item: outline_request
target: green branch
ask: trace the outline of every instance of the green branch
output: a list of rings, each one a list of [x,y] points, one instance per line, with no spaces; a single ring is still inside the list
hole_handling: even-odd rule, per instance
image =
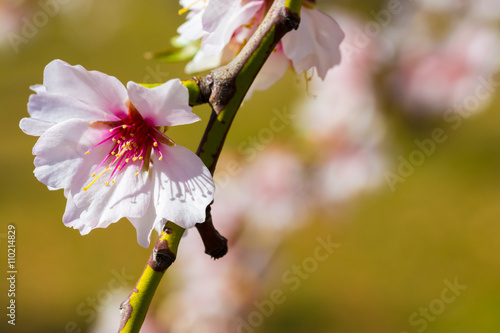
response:
[[[131,294],[128,297],[120,306],[122,317],[121,319],[119,333],[134,333],[139,332],[147,313],[150,304],[156,290],[166,270],[175,260],[177,253],[178,246],[185,229],[184,229],[169,221],[165,226],[151,254],[143,272]]]
[[[182,81],[189,91],[190,97],[190,105],[196,105],[208,102],[212,108],[212,113],[196,153],[213,174],[228,132],[239,108],[245,96],[258,73],[283,36],[292,29],[297,29],[300,19],[299,14],[303,0],[275,0],[259,27],[235,59],[227,65],[212,71],[206,76]],[[184,230],[173,223],[168,221],[156,244],[145,268],[134,289],[127,299],[121,304],[122,316],[119,333],[135,333],[139,332],[156,289],[166,269],[172,264],[175,259],[179,242]],[[227,240],[219,234],[213,226],[209,206],[207,210],[205,223],[196,225],[205,245],[205,252],[216,258],[222,257],[227,251]]]
[[[245,96],[258,73],[283,36],[291,30],[298,28],[300,17],[294,10],[302,5],[303,0],[276,0],[255,33],[238,55],[230,64],[214,70],[208,75],[200,80],[201,90],[206,91],[203,86],[207,81],[211,87],[208,99],[213,109],[210,119],[198,149],[197,153],[212,173],[215,171],[216,164],[232,122]]]

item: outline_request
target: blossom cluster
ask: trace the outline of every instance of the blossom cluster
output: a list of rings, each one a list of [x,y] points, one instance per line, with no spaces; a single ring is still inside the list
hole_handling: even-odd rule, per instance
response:
[[[180,2],[184,9],[180,12],[189,11],[186,22],[178,28],[179,39],[181,43],[191,42],[201,40],[201,47],[194,57],[186,66],[186,72],[193,73],[218,67],[227,63],[239,52],[260,24],[273,1],[267,0],[213,0],[203,1],[181,0]],[[256,90],[266,90],[279,80],[291,66],[297,74],[313,70],[320,78],[325,79],[327,71],[340,62],[339,46],[345,36],[337,22],[331,17],[315,8],[314,4],[306,1],[300,13],[301,23],[296,31],[291,31],[283,37],[259,73],[252,87]]]

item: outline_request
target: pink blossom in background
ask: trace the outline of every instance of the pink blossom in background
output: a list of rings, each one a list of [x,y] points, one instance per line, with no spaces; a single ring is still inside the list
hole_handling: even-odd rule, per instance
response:
[[[205,220],[205,208],[213,199],[214,185],[210,173],[199,158],[189,150],[176,144],[162,132],[162,126],[173,126],[192,123],[199,120],[188,105],[189,93],[179,80],[171,80],[156,88],[148,89],[130,81],[126,88],[115,78],[96,71],[88,71],[80,66],[71,66],[61,60],[55,60],[46,66],[43,85],[31,87],[37,93],[30,96],[28,108],[31,117],[21,119],[20,127],[27,134],[40,137],[32,150],[35,157],[35,176],[52,190],[64,188],[64,194],[68,200],[63,220],[66,225],[80,230],[83,235],[95,228],[104,228],[124,217],[128,218],[137,230],[138,243],[147,248],[153,228],[159,229],[169,220],[187,229]]]
[[[23,1],[7,1],[0,2],[0,48],[5,49],[13,48],[16,50],[19,43],[18,41],[20,38],[20,30],[23,24],[22,18],[24,14],[28,11],[25,7]]]
[[[476,96],[478,87],[491,80],[491,75],[499,69],[500,49],[500,35],[496,29],[480,22],[475,21],[470,17],[457,23],[451,24],[450,28],[439,36],[429,27],[415,31],[416,27],[401,28],[408,34],[417,35],[412,38],[405,38],[401,41],[396,59],[390,59],[397,63],[392,73],[392,83],[395,99],[400,101],[407,111],[417,115],[441,115],[450,110],[459,111],[465,107],[469,113],[481,110],[490,99],[485,96]],[[464,106],[467,97],[478,97],[479,103],[473,106]],[[488,91],[491,87],[484,87]]]
[[[307,218],[308,209],[306,205],[307,187],[304,165],[295,152],[284,146],[275,145],[267,147],[259,154],[255,161],[251,162],[241,175],[241,190],[246,189],[248,202],[246,212],[251,224],[276,237],[276,233],[285,233],[302,226]]]
[[[312,201],[319,205],[326,207],[342,202],[363,191],[376,185],[380,182],[385,163],[382,149],[385,130],[383,120],[377,102],[373,80],[373,74],[377,65],[374,55],[378,53],[376,38],[365,46],[356,48],[356,52],[351,52],[356,44],[356,27],[362,26],[363,22],[346,15],[339,15],[339,21],[345,32],[346,38],[341,48],[343,58],[347,59],[338,66],[329,70],[323,82],[313,79],[309,84],[309,93],[312,97],[305,99],[298,108],[299,116],[297,122],[297,127],[314,152],[315,159],[310,160]]]

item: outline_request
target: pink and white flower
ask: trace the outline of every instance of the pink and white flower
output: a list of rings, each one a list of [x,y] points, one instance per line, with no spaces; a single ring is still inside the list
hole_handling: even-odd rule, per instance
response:
[[[194,58],[186,67],[186,72],[196,72],[219,66],[228,62],[238,53],[254,32],[264,17],[271,1],[263,0],[207,0],[202,3],[198,1],[182,0],[181,4],[185,10],[190,10],[187,22],[180,26],[178,30],[181,39],[191,41],[201,39],[201,48]],[[340,62],[340,55],[339,46],[344,36],[343,32],[333,18],[314,8],[312,4],[308,3],[301,9],[301,22],[298,29],[290,32],[284,36],[257,77],[254,87],[260,90],[266,89],[280,79],[290,66],[299,74],[314,68],[320,78],[324,79],[328,70]]]
[[[137,230],[138,241],[141,246],[148,247],[152,228],[160,229],[168,219],[186,229],[205,221],[205,207],[213,200],[214,185],[210,173],[199,158],[188,149],[175,144],[163,131],[166,127],[192,123],[201,119],[192,112],[188,103],[189,93],[179,80],[171,80],[156,88],[148,89],[130,81],[126,88],[114,77],[95,71],[88,71],[80,66],[72,66],[60,60],[54,60],[45,67],[44,84],[32,87],[36,94],[31,95],[28,105],[30,117],[21,119],[20,127],[27,134],[40,137],[33,149],[35,169],[35,176],[52,190],[63,189],[68,204],[62,220],[66,225],[80,230],[83,235],[95,228],[104,228],[124,217],[128,218]]]

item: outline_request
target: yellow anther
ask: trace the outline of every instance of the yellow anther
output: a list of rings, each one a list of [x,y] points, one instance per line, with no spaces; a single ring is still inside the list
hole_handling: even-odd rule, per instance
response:
[[[113,185],[115,182],[115,180],[112,180]]]
[[[92,177],[95,177],[95,173],[94,174],[93,172]]]
[[[107,170],[108,172],[108,169],[104,169],[90,184],[83,188],[84,191],[87,191],[89,187],[95,183]],[[93,177],[96,175],[94,174],[91,176]]]
[[[125,129],[128,127],[126,125],[122,125],[122,128]]]
[[[84,155],[87,155],[91,152],[88,151],[84,153],[86,154]]]
[[[108,180],[107,182],[106,180],[105,185],[108,186],[109,184]]]
[[[112,138],[112,141],[115,142],[117,141],[116,138]]]
[[[157,141],[156,143],[155,141],[153,144],[154,147],[157,147],[158,145]]]
[[[138,158],[137,157],[133,157],[132,161],[133,159],[134,163]]]
[[[125,159],[125,162],[128,163],[129,162],[129,158]]]
[[[142,160],[144,158],[141,156],[140,155],[139,160]]]
[[[140,172],[136,172],[135,175],[137,176],[139,173]]]
[[[162,159],[162,157],[159,157],[160,162]]]
[[[108,131],[113,132],[114,129],[111,129]]]

